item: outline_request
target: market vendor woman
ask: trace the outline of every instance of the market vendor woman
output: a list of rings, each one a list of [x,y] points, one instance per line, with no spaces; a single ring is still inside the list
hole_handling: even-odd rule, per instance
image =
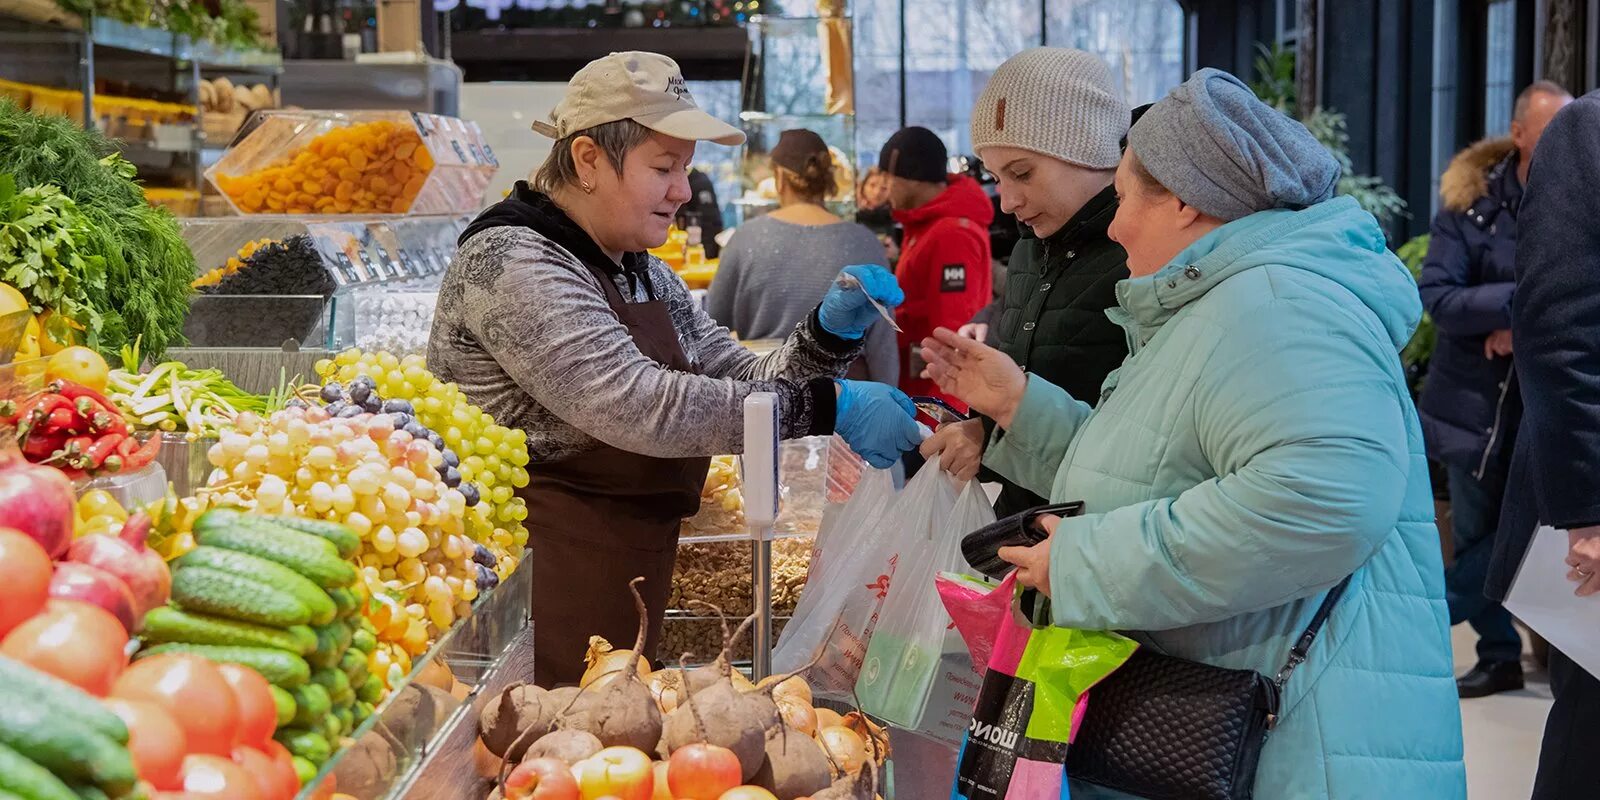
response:
[[[622,646],[634,639],[638,621],[626,584],[637,575],[652,617],[646,655],[653,655],[669,593],[680,520],[696,512],[710,457],[741,450],[743,398],[757,391],[777,394],[783,437],[838,434],[870,462],[885,467],[919,442],[910,400],[888,385],[835,380],[861,352],[864,333],[879,317],[867,296],[892,307],[904,299],[892,276],[880,267],[848,267],[858,288],[834,287],[780,349],[758,359],[705,314],[669,267],[644,252],[665,242],[676,212],[691,196],[687,174],[698,141],[740,145],[744,135],[696,107],[674,62],[659,54],[633,52],[608,55],[579,70],[549,120],[534,129],[557,140],[531,186],[520,181],[509,197],[482,213],[461,236],[459,253],[443,279],[428,354],[429,367],[500,421],[527,431],[531,482],[525,490],[532,555],[536,682],[545,687],[579,680],[588,637],[599,634]]]

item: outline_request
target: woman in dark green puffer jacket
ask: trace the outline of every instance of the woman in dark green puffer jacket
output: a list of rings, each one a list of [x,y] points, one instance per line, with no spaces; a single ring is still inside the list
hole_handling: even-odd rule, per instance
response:
[[[1109,239],[1106,231],[1118,207],[1112,183],[1130,116],[1111,84],[1109,70],[1097,57],[1082,51],[1038,47],[1011,58],[997,70],[977,102],[971,124],[974,149],[997,180],[1002,208],[1034,235],[1019,242],[1010,258],[1004,295],[985,325],[967,326],[962,333],[988,341],[1028,371],[1066,389],[1074,397],[1097,397],[1101,383],[1128,355],[1125,334],[1103,313],[1116,305],[1115,284],[1128,277],[1124,248]],[[925,458],[939,453],[941,465],[962,480],[978,474],[984,446],[995,426],[986,418],[942,426],[920,449]],[[1003,517],[1045,502],[1044,498],[986,472],[982,478],[1004,484],[995,512]]]

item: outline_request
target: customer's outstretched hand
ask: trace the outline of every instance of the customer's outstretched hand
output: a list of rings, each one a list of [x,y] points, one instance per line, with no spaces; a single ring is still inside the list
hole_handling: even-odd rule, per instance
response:
[[[974,410],[993,419],[1003,428],[1009,428],[1026,386],[1026,375],[1009,356],[1000,351],[944,328],[938,328],[931,337],[924,339],[922,351],[927,367],[922,376],[935,381],[944,392],[955,395]]]

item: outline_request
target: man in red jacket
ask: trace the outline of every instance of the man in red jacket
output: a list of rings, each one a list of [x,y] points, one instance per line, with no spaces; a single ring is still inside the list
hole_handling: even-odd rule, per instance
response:
[[[938,390],[934,382],[920,377],[924,365],[919,352],[920,342],[939,326],[954,330],[970,321],[991,299],[992,282],[989,226],[995,216],[992,203],[976,181],[964,175],[947,174],[948,155],[944,144],[931,130],[909,126],[891,137],[881,151],[878,165],[888,176],[893,217],[904,229],[901,255],[895,272],[906,299],[896,312],[901,358],[900,388],[910,395],[935,395],[965,411],[965,405]]]

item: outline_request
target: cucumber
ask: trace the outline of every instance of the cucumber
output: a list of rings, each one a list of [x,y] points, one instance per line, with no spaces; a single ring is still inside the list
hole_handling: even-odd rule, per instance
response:
[[[93,786],[79,786],[73,788],[77,800],[114,800],[103,791]]]
[[[305,660],[290,652],[268,648],[203,645],[180,643],[169,643],[140,651],[138,659],[168,653],[184,653],[202,656],[214,662],[239,664],[260,673],[270,683],[286,689],[293,689],[305,684],[311,672]]]
[[[277,710],[276,727],[288,727],[298,713],[298,705],[294,697],[289,691],[274,685],[269,685]]]
[[[299,517],[278,515],[260,515],[256,518],[270,523],[320,537],[334,544],[340,557],[347,560],[355,555],[360,546],[360,539],[352,529],[345,525],[336,522]]]
[[[308,578],[324,589],[350,586],[357,579],[354,567],[340,558],[334,544],[313,535],[276,527],[244,526],[211,527],[202,529],[198,520],[196,526],[198,544],[243,552],[278,563]]]
[[[320,685],[328,691],[330,697],[337,704],[341,695],[352,690],[351,682],[344,673],[335,669],[319,669],[311,674],[311,682]]]
[[[348,649],[341,658],[337,667],[348,677],[353,687],[359,687],[369,675],[366,658],[366,654],[358,650]]]
[[[335,588],[327,591],[327,593],[336,605],[338,619],[348,619],[360,610],[360,601],[354,590],[348,587]]]
[[[93,697],[75,686],[0,655],[0,695],[14,694],[32,699],[49,707],[55,716],[76,726],[81,726],[99,733],[119,744],[127,744],[129,733],[123,721]]]
[[[320,669],[329,669],[337,666],[343,653],[348,649],[352,635],[347,626],[340,622],[335,622],[327,625],[318,626],[313,628],[318,641],[318,647],[307,659],[313,667]]]
[[[351,648],[356,650],[365,654],[369,654],[377,647],[377,641],[375,635],[364,628],[360,628],[353,632],[350,644]]]
[[[377,704],[383,697],[384,687],[382,677],[375,675],[369,675],[357,691],[358,700],[362,703],[373,705]]]
[[[297,706],[297,710],[290,725],[305,728],[316,728],[331,710],[331,703],[328,693],[324,687],[313,683],[309,683],[294,690],[293,695]]]
[[[6,746],[0,744],[0,792],[7,792],[24,800],[77,800],[77,796],[59,779],[48,770],[28,759]]]
[[[311,613],[311,624],[327,624],[335,619],[338,610],[332,598],[319,586],[293,570],[272,561],[245,553],[214,547],[200,546],[181,557],[173,565],[179,570],[193,566],[205,567],[264,583],[291,594],[306,606]]]
[[[298,780],[302,786],[310,784],[315,778],[318,773],[318,766],[304,757],[296,756],[292,756],[291,760],[297,775]]]
[[[293,628],[285,629],[184,611],[170,606],[161,606],[146,613],[139,637],[148,643],[157,644],[178,642],[196,644],[265,647],[273,648],[304,655],[311,651],[302,635]],[[303,626],[295,626],[309,633],[310,629]],[[314,633],[310,640],[314,646]]]
[[[307,624],[312,613],[302,602],[291,594],[257,581],[205,567],[192,566],[173,572],[171,597],[183,609],[269,626],[282,627]]]
[[[288,728],[277,731],[274,738],[287,748],[292,756],[303,758],[319,766],[331,756],[331,748],[328,741],[321,733],[301,728]]]
[[[374,712],[374,708],[372,704],[367,702],[358,702],[354,708],[354,712],[357,726],[367,719],[371,717]]]
[[[0,701],[0,743],[66,781],[88,783],[118,797],[134,787],[137,777],[131,757],[125,746],[98,732],[78,727],[47,704],[25,695],[11,694]]]

